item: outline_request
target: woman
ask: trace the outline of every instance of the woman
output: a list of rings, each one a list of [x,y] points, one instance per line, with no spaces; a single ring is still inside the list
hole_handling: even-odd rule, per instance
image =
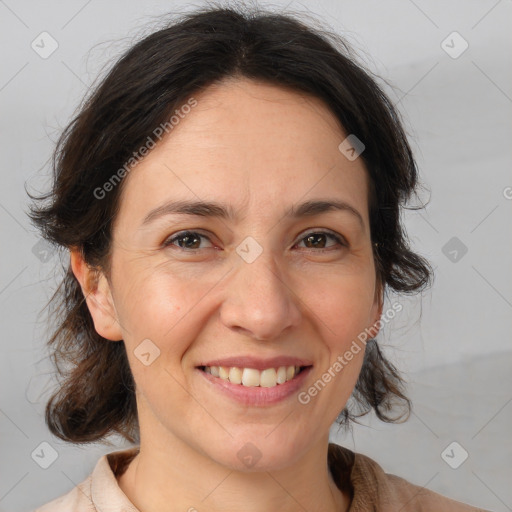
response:
[[[55,155],[55,179],[49,205],[32,207],[31,217],[49,240],[70,250],[70,268],[54,300],[60,300],[60,325],[49,343],[65,380],[47,405],[46,419],[52,434],[72,443],[96,442],[116,432],[137,446],[102,456],[89,478],[66,495],[39,508],[39,512],[104,511],[315,511],[478,510],[385,473],[376,461],[329,442],[329,430],[334,420],[343,425],[372,409],[383,422],[400,421],[408,416],[409,404],[400,375],[381,353],[375,339],[382,323],[386,289],[412,294],[431,284],[430,264],[408,247],[399,212],[417,186],[417,169],[395,109],[373,79],[355,63],[341,38],[318,33],[290,16],[210,7],[191,14],[139,42],[123,56],[91,96],[60,139]]]

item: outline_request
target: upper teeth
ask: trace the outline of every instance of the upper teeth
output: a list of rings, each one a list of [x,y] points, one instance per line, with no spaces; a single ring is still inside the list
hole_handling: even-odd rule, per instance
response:
[[[248,368],[213,366],[210,367],[206,366],[204,371],[216,377],[229,381],[234,384],[239,384],[251,387],[255,386],[268,387],[272,387],[290,380],[299,372],[301,366],[281,366],[276,369],[271,368],[260,371],[256,369]]]

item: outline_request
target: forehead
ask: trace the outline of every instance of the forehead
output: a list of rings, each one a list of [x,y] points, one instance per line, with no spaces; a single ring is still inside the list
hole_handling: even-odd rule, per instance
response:
[[[278,215],[281,210],[296,202],[327,195],[350,201],[357,205],[363,216],[367,217],[367,173],[361,158],[350,162],[337,148],[347,135],[334,115],[319,99],[287,89],[259,82],[231,79],[209,87],[193,97],[197,102],[147,156],[131,170],[125,179],[118,218],[129,217],[132,222],[141,221],[150,209],[168,199],[189,199],[214,200],[232,205],[234,210],[266,212],[269,216]]]

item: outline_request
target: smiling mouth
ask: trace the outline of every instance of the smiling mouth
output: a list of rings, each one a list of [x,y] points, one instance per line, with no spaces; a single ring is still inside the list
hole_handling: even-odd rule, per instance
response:
[[[245,387],[274,387],[290,381],[294,379],[304,371],[313,365],[308,366],[283,366],[276,368],[269,368],[261,371],[251,368],[225,367],[221,366],[198,366],[197,368],[202,371],[209,374],[213,377],[226,381],[232,384],[239,385]]]

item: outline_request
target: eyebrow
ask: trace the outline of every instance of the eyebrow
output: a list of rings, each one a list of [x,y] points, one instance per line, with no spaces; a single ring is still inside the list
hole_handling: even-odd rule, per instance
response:
[[[141,227],[150,223],[157,219],[167,215],[175,214],[179,214],[235,220],[236,216],[231,206],[215,202],[182,200],[180,201],[170,201],[150,211],[145,217],[141,225]],[[347,212],[357,218],[362,228],[364,229],[364,221],[362,216],[359,211],[349,204],[343,201],[335,200],[311,200],[292,207],[284,213],[286,218],[297,218],[316,215],[332,211],[342,211]]]

